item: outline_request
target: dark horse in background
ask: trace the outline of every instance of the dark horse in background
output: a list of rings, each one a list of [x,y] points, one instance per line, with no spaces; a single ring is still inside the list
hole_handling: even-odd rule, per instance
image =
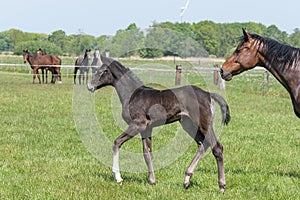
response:
[[[99,49],[95,49],[94,51],[94,55],[93,60],[91,65],[92,69],[92,78],[94,78],[94,76],[98,67],[100,67],[102,64],[101,58],[101,54]]]
[[[24,63],[28,62],[33,70],[34,75],[33,76],[33,84],[37,75],[38,75],[39,83],[41,83],[40,77],[38,73],[38,71],[40,68],[44,68],[46,67],[55,73],[54,77],[53,75],[52,78],[51,83],[55,83],[57,77],[60,84],[61,82],[61,75],[60,70],[61,60],[58,56],[52,55],[45,55],[29,54],[31,53],[27,50],[23,50],[23,59]]]
[[[113,59],[105,57],[101,57],[103,64],[98,68],[94,78],[88,85],[88,90],[92,92],[105,86],[110,85],[115,88],[122,104],[122,116],[129,126],[114,142],[113,150],[114,154],[113,163],[113,170],[117,182],[122,182],[119,166],[119,150],[124,143],[140,133],[142,138],[144,158],[148,168],[149,175],[148,179],[150,184],[156,184],[152,162],[152,130],[154,127],[179,121],[184,129],[194,140],[198,146],[198,150],[194,158],[185,173],[184,184],[185,189],[189,187],[191,178],[198,162],[210,145],[212,152],[216,159],[218,171],[218,179],[219,187],[222,192],[225,190],[226,185],[223,162],[223,147],[216,137],[213,128],[214,106],[212,99],[220,105],[222,113],[222,123],[227,124],[230,119],[229,109],[225,100],[218,94],[206,92],[195,86],[187,86],[171,89],[159,90],[145,86],[129,69],[125,67],[119,62]]]
[[[251,69],[257,66],[261,66],[265,68],[273,74],[276,78],[285,88],[289,92],[292,102],[295,114],[300,118],[300,49],[292,47],[288,45],[282,44],[272,39],[265,37],[260,36],[256,34],[251,34],[245,29],[243,29],[243,35],[241,38],[241,40],[236,49],[233,53],[224,63],[221,68],[220,72],[223,79],[230,81],[234,75],[238,75],[244,71]]]
[[[90,54],[91,50],[86,48],[83,59],[82,57],[77,58],[75,62],[74,75],[74,84],[76,84],[76,78],[78,70],[80,71],[78,78],[79,82],[79,84],[84,84],[84,80],[86,79],[86,85],[88,81],[89,65]]]

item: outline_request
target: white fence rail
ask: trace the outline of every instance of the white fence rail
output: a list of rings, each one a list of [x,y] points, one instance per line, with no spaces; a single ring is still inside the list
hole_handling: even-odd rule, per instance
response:
[[[175,85],[179,85],[181,81],[182,76],[186,76],[187,80],[188,73],[199,72],[203,73],[207,73],[213,77],[213,81],[215,85],[219,84],[220,90],[225,90],[225,81],[220,78],[219,72],[219,68],[213,67],[189,66],[176,66],[176,69],[169,69],[147,68],[140,68],[138,67],[130,68],[134,71],[141,71],[149,73],[150,81],[152,83],[155,78],[156,74],[162,72],[173,73],[175,76]],[[28,69],[28,74],[33,74],[32,70],[29,64],[27,63],[22,64],[0,63],[0,71],[10,71],[16,73],[21,72],[26,74]],[[261,67],[257,67],[253,69],[252,68],[251,73],[244,73],[248,76],[262,76],[262,80],[263,90],[262,94],[264,94],[268,85],[270,84],[270,74],[265,68]],[[61,67],[61,69],[65,69],[62,74],[62,76],[69,77],[73,77],[73,73],[74,65],[44,65],[42,66],[55,67]],[[88,66],[91,67],[99,67],[97,66]],[[85,67],[83,66],[76,66],[79,67]]]

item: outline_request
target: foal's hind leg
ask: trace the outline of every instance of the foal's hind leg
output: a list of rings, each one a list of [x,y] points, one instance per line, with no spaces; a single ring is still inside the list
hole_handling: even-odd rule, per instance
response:
[[[142,132],[142,140],[143,148],[144,158],[148,168],[149,178],[148,176],[149,183],[153,185],[154,184],[156,183],[154,172],[154,169],[152,163],[152,140],[151,136],[152,132],[152,128],[148,128],[145,132]]]
[[[209,131],[209,133],[207,139],[209,142],[212,148],[212,152],[216,159],[218,171],[218,179],[219,187],[221,192],[224,192],[226,187],[226,183],[224,170],[223,155],[223,148],[222,144],[218,141],[213,130],[213,128],[212,127]]]

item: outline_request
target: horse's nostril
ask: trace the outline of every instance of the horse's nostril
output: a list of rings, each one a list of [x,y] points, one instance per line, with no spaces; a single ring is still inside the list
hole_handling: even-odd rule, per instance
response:
[[[223,74],[223,69],[220,69],[220,74]]]

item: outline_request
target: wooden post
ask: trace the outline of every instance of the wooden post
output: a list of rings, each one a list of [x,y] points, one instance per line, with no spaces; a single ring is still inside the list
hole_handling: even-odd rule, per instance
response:
[[[176,74],[175,81],[175,85],[180,85],[181,79],[181,75],[182,69],[180,65],[176,65]]]
[[[262,94],[263,96],[267,93],[269,84],[270,84],[270,80],[269,73],[270,72],[266,71],[265,72],[263,75],[263,89]]]
[[[219,76],[218,69],[217,71],[218,65],[216,64],[214,64],[214,68],[216,68],[213,72],[214,84],[217,85],[218,85],[219,80]]]

